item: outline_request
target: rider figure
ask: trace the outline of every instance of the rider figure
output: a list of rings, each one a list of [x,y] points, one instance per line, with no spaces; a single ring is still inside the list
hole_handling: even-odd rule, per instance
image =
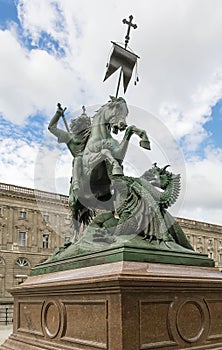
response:
[[[85,147],[86,141],[89,135],[89,128],[91,123],[90,118],[86,115],[85,111],[85,107],[83,107],[83,112],[80,117],[72,120],[70,125],[71,131],[65,131],[57,127],[58,122],[60,118],[63,114],[64,110],[62,109],[60,104],[57,104],[58,108],[55,114],[51,120],[48,127],[49,131],[58,138],[58,143],[65,143],[69,149],[73,157],[72,178],[71,187],[75,192],[79,191],[80,187],[80,181],[82,173],[82,155]]]

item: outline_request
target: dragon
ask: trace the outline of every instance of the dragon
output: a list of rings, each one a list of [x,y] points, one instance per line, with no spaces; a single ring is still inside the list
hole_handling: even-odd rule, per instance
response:
[[[168,171],[169,164],[160,169],[155,162],[152,168],[145,172],[141,177],[137,178],[124,176],[125,177],[117,177],[113,184],[117,195],[115,199],[116,203],[116,217],[114,218],[113,213],[101,213],[93,220],[91,225],[97,230],[93,238],[97,241],[114,241],[116,236],[127,235],[137,235],[150,242],[155,242],[155,244],[174,242],[188,249],[193,249],[179,225],[176,221],[169,213],[167,209],[177,201],[180,189],[180,174],[176,175]]]

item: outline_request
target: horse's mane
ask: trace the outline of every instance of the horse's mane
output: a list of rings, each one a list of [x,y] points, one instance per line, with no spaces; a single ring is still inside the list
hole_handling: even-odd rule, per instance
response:
[[[100,107],[96,112],[96,113],[100,113],[105,108],[112,110],[113,109],[116,107],[118,107],[120,104],[125,103],[126,105],[126,102],[124,98],[120,97],[116,98],[118,97],[110,96],[111,99],[105,104]]]
[[[81,133],[84,131],[89,131],[91,126],[91,118],[86,115],[87,114],[83,114],[78,117],[71,120],[70,127],[72,133],[76,135],[80,134]],[[105,104],[100,107],[96,112],[96,114],[98,114],[104,110],[104,108],[111,110],[123,103],[127,104],[126,103],[125,99],[121,97],[117,98],[113,96],[110,96],[111,99]]]
[[[92,122],[90,117],[89,117],[84,113],[78,117],[71,120],[70,126],[70,130],[74,137],[73,141],[75,142],[77,139],[77,142],[80,148],[83,149],[85,148],[87,142],[90,135],[91,131]],[[94,116],[98,116],[101,112],[103,112],[105,108],[109,109],[111,111],[116,107],[120,106],[124,102],[126,105],[126,101],[121,97],[117,98],[112,96],[110,96],[111,100],[110,100],[105,104],[101,106]],[[81,137],[81,142],[79,138],[79,137]]]

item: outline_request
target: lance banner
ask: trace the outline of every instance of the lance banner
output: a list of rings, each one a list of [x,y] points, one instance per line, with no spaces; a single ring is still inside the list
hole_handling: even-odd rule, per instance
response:
[[[123,73],[123,77],[124,93],[126,92],[129,82],[131,78],[134,67],[137,61],[138,56],[135,54],[129,51],[117,44],[113,42],[112,42],[114,47],[109,61],[108,66],[104,80],[104,81],[112,75],[117,69],[121,67]]]

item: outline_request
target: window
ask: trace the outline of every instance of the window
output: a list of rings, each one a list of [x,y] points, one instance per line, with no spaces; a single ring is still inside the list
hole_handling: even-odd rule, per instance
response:
[[[43,234],[42,239],[42,245],[43,249],[45,249],[49,248],[49,235],[47,234]]]
[[[19,285],[21,284],[27,279],[28,275],[17,275],[15,276],[16,278],[16,284]]]
[[[26,232],[19,232],[18,243],[19,246],[26,246]]]
[[[213,241],[211,238],[209,239],[208,240],[208,244],[211,245],[212,245]]]
[[[46,222],[50,221],[49,220],[49,215],[48,214],[44,214],[43,216],[43,220]]]
[[[20,267],[28,267],[29,265],[29,263],[27,259],[22,257],[18,258],[16,261],[16,265],[18,265]]]
[[[213,252],[210,252],[209,254],[209,258],[213,259]]]
[[[21,218],[25,219],[26,217],[26,211],[23,210],[19,212],[19,218]]]
[[[222,263],[222,254],[219,254],[219,262]]]

